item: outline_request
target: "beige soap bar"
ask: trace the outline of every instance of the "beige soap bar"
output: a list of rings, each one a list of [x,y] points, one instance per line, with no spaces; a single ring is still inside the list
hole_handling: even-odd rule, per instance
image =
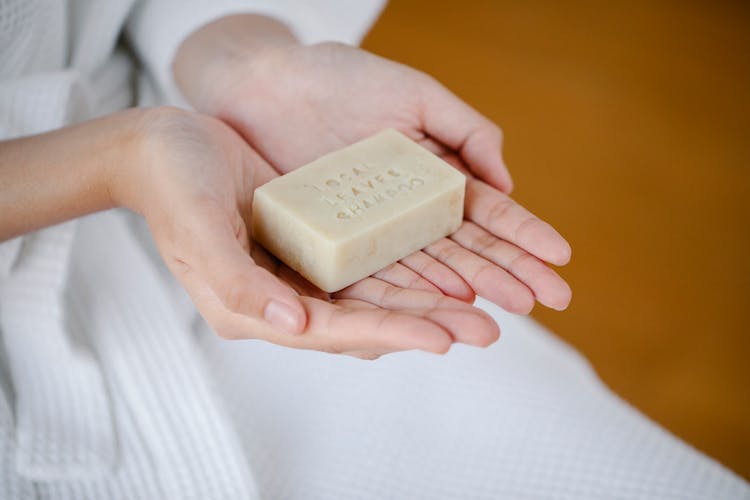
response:
[[[326,155],[255,190],[253,204],[253,234],[256,241],[318,287],[328,292],[337,291],[379,270],[457,230],[463,219],[465,177],[453,167],[395,130],[385,130],[369,138]]]

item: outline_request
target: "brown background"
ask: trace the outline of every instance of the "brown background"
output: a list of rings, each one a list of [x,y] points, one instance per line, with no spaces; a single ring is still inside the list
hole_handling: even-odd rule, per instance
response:
[[[750,305],[750,12],[747,2],[588,1],[435,1],[393,0],[363,45],[367,49],[427,71],[502,126],[506,134],[506,157],[517,184],[515,197],[561,230],[573,246],[573,262],[561,272],[574,287],[573,305],[564,313],[536,309],[534,316],[587,355],[603,379],[619,394],[676,434],[750,478],[750,334],[746,314]]]

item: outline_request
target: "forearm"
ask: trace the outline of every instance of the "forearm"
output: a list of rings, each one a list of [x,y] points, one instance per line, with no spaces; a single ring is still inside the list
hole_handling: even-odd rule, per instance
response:
[[[240,67],[251,72],[255,62],[274,49],[299,43],[287,25],[268,17],[249,14],[228,16],[204,26],[189,36],[180,46],[173,64],[173,70],[177,85],[191,104],[201,111],[212,112],[221,98],[220,90],[231,86],[230,78],[237,78],[233,71],[227,70]]]
[[[0,142],[0,241],[48,226],[114,206],[116,202],[111,193],[112,178],[138,159],[138,122],[142,110],[129,110],[92,121],[33,136]]]

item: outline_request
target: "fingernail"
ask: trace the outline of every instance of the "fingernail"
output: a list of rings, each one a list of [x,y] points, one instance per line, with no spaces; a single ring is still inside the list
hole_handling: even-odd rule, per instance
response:
[[[264,312],[264,316],[265,320],[278,329],[289,334],[295,334],[299,333],[299,316],[296,310],[286,304],[272,299],[266,306]]]

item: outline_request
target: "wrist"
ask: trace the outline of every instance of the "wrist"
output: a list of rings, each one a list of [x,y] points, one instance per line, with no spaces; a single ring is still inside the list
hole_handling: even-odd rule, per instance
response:
[[[168,106],[160,106],[153,108],[135,108],[118,114],[121,119],[118,128],[115,151],[123,152],[117,159],[106,163],[101,172],[102,181],[109,198],[111,206],[125,207],[147,218],[160,211],[162,207],[164,192],[168,187],[169,179],[164,179],[162,174],[165,166],[174,161],[175,140],[184,140],[183,135],[189,135],[190,126],[195,120],[196,114],[179,108]]]
[[[95,143],[96,149],[100,154],[96,176],[98,189],[104,199],[105,208],[124,207],[143,214],[144,180],[152,156],[149,136],[147,130],[150,117],[155,113],[154,109],[132,108],[106,117],[107,122],[100,126],[108,132]]]
[[[263,66],[263,61],[288,48],[300,45],[295,36],[284,24],[271,18],[258,15],[235,15],[223,18],[204,26],[186,38],[178,50],[173,65],[173,72],[177,85],[186,98],[197,110],[212,114],[219,108],[229,92],[241,81],[245,81],[250,74],[259,73],[258,68]]]
[[[123,204],[114,193],[118,192],[116,179],[123,177],[123,173],[138,163],[138,157],[133,124],[140,109],[115,114],[42,134],[0,142],[0,204],[0,240],[59,223],[64,221]]]

